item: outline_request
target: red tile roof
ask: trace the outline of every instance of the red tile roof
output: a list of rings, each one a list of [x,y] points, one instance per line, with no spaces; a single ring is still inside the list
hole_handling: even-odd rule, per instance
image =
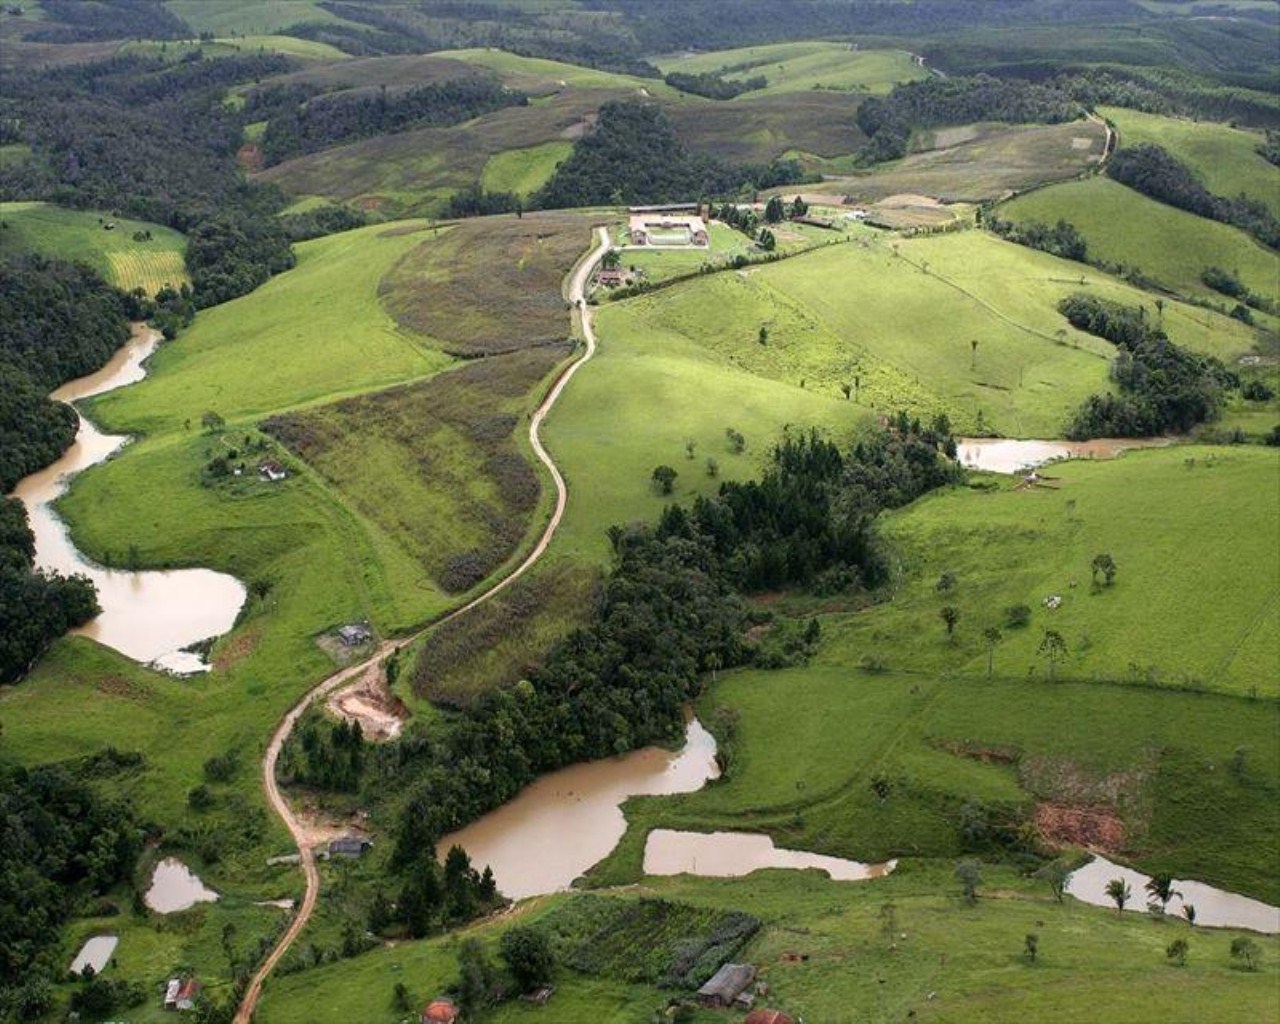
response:
[[[457,1007],[450,999],[437,999],[426,1007],[421,1016],[422,1024],[454,1024],[458,1017],[459,1011]]]

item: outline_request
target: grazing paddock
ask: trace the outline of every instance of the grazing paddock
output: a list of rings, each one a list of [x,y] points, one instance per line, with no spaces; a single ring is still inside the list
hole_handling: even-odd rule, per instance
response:
[[[540,480],[523,453],[523,416],[535,387],[569,354],[568,344],[528,349],[474,362],[419,383],[347,399],[335,404],[266,420],[264,428],[321,473],[332,488],[428,571],[441,590],[461,594],[487,577],[512,555],[528,530],[541,496]]]
[[[486,163],[481,179],[481,185],[486,191],[511,192],[526,197],[541,188],[553,175],[558,164],[569,156],[573,144],[566,140],[549,142],[527,148],[510,150],[494,154]]]
[[[386,308],[403,328],[439,339],[450,354],[471,357],[512,351],[567,339],[570,331],[569,311],[561,290],[565,276],[589,244],[591,226],[600,219],[579,213],[536,213],[519,218],[514,215],[464,220],[439,239],[407,252],[383,279],[379,290]]]
[[[183,234],[156,224],[84,211],[69,210],[44,202],[0,202],[0,243],[6,253],[37,252],[49,257],[88,263],[111,283],[125,290],[141,287],[152,296],[167,283],[176,287],[189,282],[183,256],[187,242]],[[135,240],[135,235],[150,233],[150,239]]]
[[[1207,267],[1216,266],[1236,274],[1249,289],[1274,299],[1280,298],[1280,256],[1268,250],[1238,228],[1208,220],[1161,203],[1108,178],[1097,178],[1061,184],[1022,196],[999,208],[999,216],[1016,221],[1038,221],[1051,224],[1062,218],[1074,225],[1086,239],[1090,257],[1137,270],[1170,291],[1229,304],[1234,303],[1205,285],[1200,276]]]
[[[796,151],[811,155],[811,159],[832,159],[855,152],[866,140],[854,119],[861,97],[838,92],[815,91],[780,95],[745,94],[730,102],[671,105],[667,110],[677,132],[692,152],[731,161],[751,163],[766,162]]]

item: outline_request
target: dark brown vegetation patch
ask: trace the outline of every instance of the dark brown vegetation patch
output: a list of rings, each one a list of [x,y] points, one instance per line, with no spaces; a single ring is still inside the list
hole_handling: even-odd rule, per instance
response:
[[[808,93],[762,97],[752,100],[741,98],[733,102],[691,105],[671,105],[667,109],[679,136],[693,152],[735,162],[765,163],[793,150],[830,158],[852,153],[867,141],[853,118],[862,98],[844,93],[815,91]]]
[[[476,361],[423,382],[348,399],[324,407],[273,417],[263,428],[319,471],[361,515],[374,523],[423,564],[429,574],[446,592],[463,592],[484,579],[512,555],[528,529],[541,493],[539,478],[519,447],[533,390],[570,352],[568,343],[524,350]]]
[[[412,675],[413,692],[438,704],[462,706],[492,688],[512,685],[527,677],[557,639],[585,618],[595,598],[599,577],[592,571],[564,563],[552,563],[526,574],[493,599],[432,631],[419,653]]]
[[[1104,807],[1078,807],[1060,804],[1044,803],[1035,807],[1035,824],[1042,841],[1051,848],[1082,847],[1108,854],[1115,854],[1124,851],[1127,837],[1125,826],[1114,810]]]
[[[571,317],[561,288],[565,276],[591,243],[591,218],[580,214],[543,213],[463,221],[440,236],[405,254],[383,279],[379,290],[385,306],[403,327],[439,340],[451,354],[470,357],[515,351],[567,339]]]

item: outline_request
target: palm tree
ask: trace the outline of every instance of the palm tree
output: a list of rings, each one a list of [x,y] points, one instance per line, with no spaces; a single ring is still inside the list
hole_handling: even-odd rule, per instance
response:
[[[1129,883],[1122,878],[1117,878],[1108,882],[1105,891],[1106,895],[1116,904],[1118,913],[1122,912],[1132,893]]]
[[[939,613],[946,627],[947,635],[949,639],[953,638],[955,629],[960,617],[960,613],[958,609],[949,605],[942,608]]]
[[[987,645],[988,654],[987,677],[989,680],[992,676],[994,651],[996,647],[1002,640],[1002,634],[1000,630],[992,625],[983,630],[983,638]]]
[[[1172,888],[1172,878],[1168,875],[1156,875],[1146,883],[1145,890],[1153,903],[1157,901],[1163,910],[1167,910],[1167,905],[1174,895],[1178,896],[1182,895]]]

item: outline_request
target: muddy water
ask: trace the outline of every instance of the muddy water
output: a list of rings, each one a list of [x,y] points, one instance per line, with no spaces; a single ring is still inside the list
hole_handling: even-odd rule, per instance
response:
[[[119,941],[118,936],[112,935],[94,936],[87,940],[73,961],[70,967],[70,972],[78,975],[88,966],[92,966],[96,975],[108,965]]]
[[[208,666],[196,655],[180,650],[193,643],[229,631],[245,598],[245,590],[236,578],[206,569],[136,572],[105,569],[87,560],[73,545],[65,527],[51,507],[76,473],[107,458],[124,444],[127,438],[103,434],[81,416],[75,442],[56,463],[20,481],[14,494],[25,503],[36,544],[36,567],[86,575],[97,585],[102,614],[76,631],[141,662],[184,673],[208,670]],[[57,401],[72,402],[136,382],[145,376],[144,362],[158,344],[159,333],[142,327],[108,364],[94,374],[71,381],[51,394]]]
[[[678,753],[650,747],[624,756],[573,766],[538,779],[513,800],[461,830],[443,838],[437,847],[442,855],[454,844],[462,845],[478,870],[491,866],[500,890],[511,899],[564,890],[581,874],[612,851],[626,830],[620,806],[628,796],[676,794],[695,791],[720,774],[714,758],[716,743],[696,719],[689,720],[685,745]]]
[[[825,872],[834,880],[863,880],[884,877],[896,867],[896,861],[872,864],[776,847],[770,835],[728,832],[700,833],[658,829],[650,832],[645,846],[644,871],[645,875],[665,875],[688,874],[704,877],[739,877],[764,868],[804,869],[816,868]]]
[[[957,438],[957,455],[961,464],[969,468],[999,473],[1014,474],[1054,461],[1072,458],[1095,459],[1112,459],[1127,449],[1164,446],[1171,442],[1163,438],[1145,439],[1096,439],[1084,442],[975,438]]]
[[[215,901],[219,898],[217,893],[205,887],[199,878],[184,864],[175,858],[168,857],[155,866],[151,884],[145,896],[146,905],[152,910],[166,914],[188,909],[198,903]]]
[[[1167,914],[1182,918],[1184,903],[1194,906],[1197,926],[1242,928],[1269,934],[1280,934],[1280,908],[1237,894],[1218,889],[1200,882],[1174,880],[1172,888],[1182,895],[1174,896],[1168,905]],[[1133,890],[1125,911],[1146,912],[1147,896],[1145,886],[1150,877],[1133,870],[1116,865],[1101,856],[1071,874],[1065,891],[1077,899],[1090,904],[1114,909],[1114,903],[1106,894],[1106,886],[1112,879],[1123,878]]]

